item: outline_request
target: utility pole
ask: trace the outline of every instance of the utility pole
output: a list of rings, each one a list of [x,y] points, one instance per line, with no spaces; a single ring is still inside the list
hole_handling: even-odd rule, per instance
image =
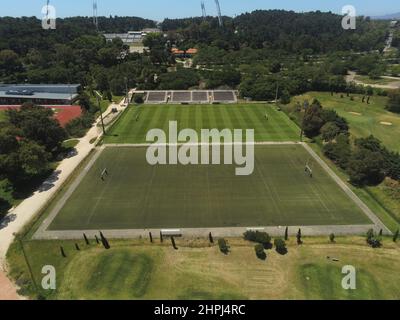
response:
[[[128,85],[128,81],[127,77],[124,78],[125,82],[126,93],[125,102],[128,106],[129,102],[129,98]]]
[[[278,98],[279,84],[277,81],[276,93],[275,98],[275,103],[277,106]]]

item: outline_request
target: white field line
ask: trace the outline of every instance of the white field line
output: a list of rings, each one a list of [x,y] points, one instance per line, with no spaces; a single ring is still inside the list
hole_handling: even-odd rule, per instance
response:
[[[47,229],[57,215],[61,210],[77,188],[96,161],[104,149],[103,147],[94,151],[97,152],[96,153],[85,167],[79,174],[77,178],[71,184],[68,189],[62,197],[57,203],[48,216],[43,221],[34,235],[41,233],[48,232]]]
[[[274,142],[269,142],[214,142],[206,143],[208,142],[188,143],[183,142],[181,143],[145,143],[133,144],[129,143],[125,144],[121,143],[122,144],[103,144],[104,147],[122,148],[127,147],[137,148],[148,147],[152,146],[153,147],[167,147],[172,146],[170,147],[179,146],[201,146],[236,145],[266,145],[300,145],[303,143],[295,141],[290,141]]]

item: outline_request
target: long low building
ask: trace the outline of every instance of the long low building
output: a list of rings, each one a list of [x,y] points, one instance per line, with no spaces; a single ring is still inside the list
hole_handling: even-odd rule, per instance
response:
[[[71,105],[78,98],[81,88],[81,84],[59,84],[55,85],[39,84],[0,84],[0,105],[20,105],[26,102],[31,102],[42,105]]]

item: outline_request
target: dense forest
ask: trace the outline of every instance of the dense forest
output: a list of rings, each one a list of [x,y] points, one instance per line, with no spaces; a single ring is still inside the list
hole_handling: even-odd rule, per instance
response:
[[[377,78],[386,71],[386,66],[378,59],[388,33],[388,23],[359,17],[356,30],[344,30],[341,26],[341,16],[322,12],[299,13],[277,10],[269,10],[243,14],[234,18],[224,17],[224,28],[219,27],[217,18],[166,19],[161,25],[167,36],[152,34],[143,42],[150,49],[143,54],[130,54],[129,49],[119,40],[107,43],[101,33],[97,32],[89,17],[57,19],[57,30],[41,30],[41,21],[36,18],[0,18],[0,82],[31,83],[80,83],[86,88],[100,90],[106,94],[123,95],[126,80],[129,86],[145,89],[158,89],[216,88],[227,87],[240,90],[242,96],[258,100],[272,100],[275,96],[277,86],[280,99],[288,100],[287,96],[311,90],[331,90],[338,91],[346,89],[344,76],[350,68]],[[103,32],[122,32],[156,26],[154,21],[139,18],[117,17],[100,17],[99,28]],[[199,48],[199,53],[193,60],[192,69],[183,68],[171,53],[172,45],[184,50],[193,47]],[[347,87],[351,91],[360,89]]]
[[[357,19],[357,30],[344,30],[341,26],[342,16],[330,13],[317,12],[301,13],[296,13],[292,11],[274,10],[258,10],[253,12],[240,15],[234,18],[224,17],[224,28],[218,28],[218,21],[213,18],[209,18],[205,21],[201,18],[166,20],[162,23],[162,30],[167,31],[176,31],[183,35],[184,39],[192,44],[211,45],[226,49],[227,48],[238,49],[243,47],[279,49],[294,53],[300,53],[304,51],[308,53],[323,53],[348,50],[361,51],[366,51],[383,49],[385,38],[387,34],[387,26],[380,21],[373,21],[368,18],[361,17]]]

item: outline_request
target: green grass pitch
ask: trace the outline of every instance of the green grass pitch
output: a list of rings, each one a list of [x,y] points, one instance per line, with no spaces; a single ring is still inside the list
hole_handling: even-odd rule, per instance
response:
[[[194,129],[198,132],[202,129],[211,129],[216,128],[220,130],[227,128],[230,129],[255,129],[255,141],[299,141],[300,130],[283,112],[277,111],[275,107],[262,104],[242,104],[234,105],[166,105],[131,107],[125,112],[117,123],[109,132],[105,139],[105,143],[142,143],[146,142],[146,135],[149,130],[154,128],[158,128],[166,130],[167,132],[169,121],[178,121],[178,130],[189,128]],[[268,113],[268,120],[265,118]]]
[[[255,147],[255,170],[251,176],[235,176],[236,165],[206,165],[184,166],[180,165],[152,166],[147,164],[145,156],[146,148],[118,147],[109,147],[104,150],[48,228],[51,230],[126,229],[167,228],[190,228],[314,225],[368,224],[369,220],[317,163],[312,161],[314,175],[312,179],[304,173],[305,164],[311,157],[301,145],[264,145]],[[100,173],[107,166],[110,175],[101,182]]]

